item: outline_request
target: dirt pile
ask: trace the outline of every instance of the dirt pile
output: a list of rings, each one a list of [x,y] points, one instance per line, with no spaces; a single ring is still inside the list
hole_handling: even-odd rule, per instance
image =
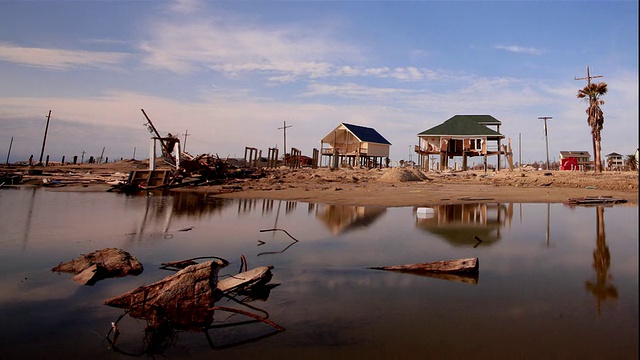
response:
[[[383,182],[389,183],[402,182],[423,181],[427,179],[427,176],[417,169],[411,168],[392,168],[385,171],[383,175],[379,177],[378,181]]]

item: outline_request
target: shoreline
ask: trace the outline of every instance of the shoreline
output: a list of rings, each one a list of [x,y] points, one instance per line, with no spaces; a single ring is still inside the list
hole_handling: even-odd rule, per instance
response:
[[[600,196],[626,200],[626,205],[638,206],[638,172],[603,172],[541,171],[516,169],[485,172],[481,171],[434,171],[426,172],[411,168],[390,168],[376,169],[344,168],[337,169],[321,168],[307,168],[291,169],[282,167],[274,169],[261,169],[258,176],[239,178],[229,178],[201,185],[177,187],[166,191],[205,193],[212,197],[234,199],[267,199],[339,205],[396,207],[405,206],[431,206],[447,204],[486,203],[567,203],[569,199]],[[38,167],[43,170],[42,175],[34,176],[24,175],[25,181],[21,186],[46,186],[47,191],[109,191],[114,180],[126,180],[130,171],[145,168],[140,162],[122,161],[113,163],[75,166],[60,166]],[[18,170],[26,171],[32,168],[24,167]]]

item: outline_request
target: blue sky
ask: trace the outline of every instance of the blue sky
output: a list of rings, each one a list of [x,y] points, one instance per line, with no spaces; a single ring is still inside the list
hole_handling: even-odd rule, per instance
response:
[[[287,123],[287,148],[296,147],[307,155],[320,146],[320,140],[342,122],[376,128],[391,144],[391,161],[407,160],[419,133],[459,114],[490,114],[502,122],[501,133],[511,140],[515,161],[544,161],[546,157],[543,123],[538,116],[553,116],[548,122],[549,157],[553,161],[561,150],[585,150],[592,153],[590,130],[586,122],[586,104],[575,96],[586,83],[573,78],[586,76],[586,66],[610,87],[604,105],[603,153],[633,154],[638,145],[638,1],[153,1],[0,1],[0,159],[4,162],[11,146],[11,162],[40,157],[48,110],[52,112],[45,152],[53,162],[78,156],[105,156],[111,158],[149,158],[150,135],[144,127],[143,108],[160,131],[186,137],[186,150],[194,155],[206,153],[242,158],[246,146],[258,148],[266,156],[269,147],[283,148],[283,124]]]

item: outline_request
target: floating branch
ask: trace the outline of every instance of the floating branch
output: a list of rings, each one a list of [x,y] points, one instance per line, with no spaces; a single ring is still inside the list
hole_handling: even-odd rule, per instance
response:
[[[272,228],[274,229],[263,229],[259,231],[261,232],[278,231],[282,231],[288,235],[290,237],[297,242],[299,241],[286,231],[287,230],[276,228]]]

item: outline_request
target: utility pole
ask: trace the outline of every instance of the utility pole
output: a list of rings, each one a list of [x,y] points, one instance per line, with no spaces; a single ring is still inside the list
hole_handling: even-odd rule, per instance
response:
[[[588,87],[591,83],[591,79],[594,78],[599,78],[604,77],[601,75],[591,76],[589,67],[588,64],[586,68],[587,72],[587,76],[585,77],[580,78],[574,77],[574,80],[587,80],[587,85]],[[595,163],[596,153],[596,148],[595,137],[594,139],[592,135],[592,146],[594,153],[594,170],[598,169],[598,168]],[[591,105],[592,101],[593,103],[593,98],[589,94],[589,104]]]
[[[284,136],[284,142],[283,155],[283,159],[286,154],[287,147],[286,146],[286,129],[293,126],[291,125],[287,126],[286,123],[286,121],[284,121],[284,123],[283,127],[280,127],[277,129],[282,130],[283,130]]]
[[[105,147],[103,147],[98,163],[98,164],[102,163],[104,153],[105,149]]]
[[[546,143],[546,158],[547,170],[549,170],[549,160],[548,143],[548,139],[547,124],[547,120],[552,119],[554,119],[552,117],[548,116],[541,116],[543,117],[538,117],[538,119],[544,120],[544,132]]]
[[[11,138],[8,154],[7,156],[6,165],[9,165],[9,161],[10,155],[11,150],[13,141],[13,137],[11,137]]]
[[[50,109],[47,117],[47,121],[44,135],[42,147],[40,156],[39,160],[39,164],[41,167],[42,163],[42,160],[44,152],[47,134],[50,120],[51,112],[51,110]]]
[[[81,160],[81,165],[84,161],[85,150],[82,151]]]
[[[518,164],[519,162],[519,167],[522,168],[522,159],[521,155],[522,151],[521,144],[521,133],[519,133],[519,159]]]
[[[183,135],[184,135],[184,142],[182,147],[182,151],[186,151],[187,136],[190,136],[190,134],[188,134],[188,128]]]

